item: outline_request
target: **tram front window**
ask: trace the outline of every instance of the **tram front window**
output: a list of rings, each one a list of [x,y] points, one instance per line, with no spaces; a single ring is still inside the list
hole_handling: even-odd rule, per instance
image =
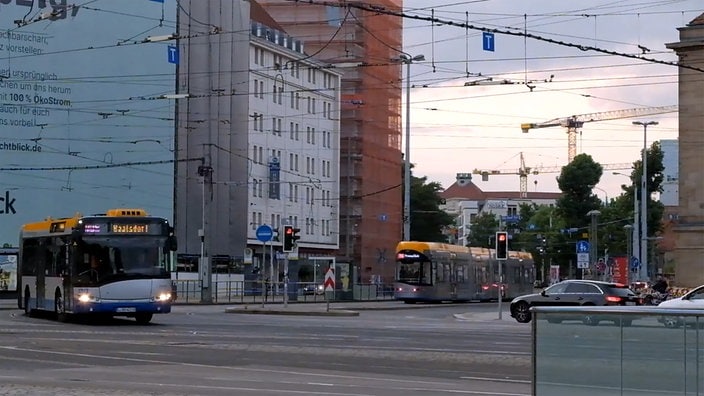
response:
[[[399,263],[398,282],[414,285],[431,285],[431,266],[429,262],[413,262],[411,263]]]

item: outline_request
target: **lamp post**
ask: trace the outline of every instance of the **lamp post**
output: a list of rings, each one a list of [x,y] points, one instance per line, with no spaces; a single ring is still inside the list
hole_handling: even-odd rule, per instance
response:
[[[598,210],[591,210],[586,214],[591,217],[591,222],[589,235],[590,245],[590,261],[595,261],[598,253],[598,249],[597,244],[598,244],[597,233],[597,217],[602,213]]]
[[[630,286],[631,259],[632,253],[633,232],[634,226],[630,224],[627,224],[623,227],[626,234],[627,265],[626,272],[626,284]]]
[[[632,125],[639,125],[643,126],[643,140],[642,163],[641,188],[640,232],[640,251],[641,273],[641,280],[649,281],[648,266],[648,246],[647,239],[648,235],[647,214],[648,193],[647,192],[647,127],[650,125],[658,125],[658,121],[633,121]]]
[[[424,55],[411,56],[407,54],[401,54],[396,60],[406,64],[406,109],[405,132],[404,174],[404,195],[403,218],[403,240],[410,240],[410,226],[411,222],[410,215],[410,198],[411,174],[410,169],[411,165],[410,160],[410,67],[413,62],[425,60]]]
[[[604,205],[602,206],[608,206],[608,195],[607,191],[601,188],[594,186],[593,188],[598,190],[604,193],[605,195]]]
[[[633,199],[633,211],[634,215],[632,228],[631,241],[631,255],[634,257],[638,257],[640,262],[639,235],[639,217],[638,194],[638,190],[634,182]],[[631,178],[631,176],[623,173],[616,172],[612,172],[613,175],[619,175]],[[633,257],[629,256],[629,263],[632,258]]]

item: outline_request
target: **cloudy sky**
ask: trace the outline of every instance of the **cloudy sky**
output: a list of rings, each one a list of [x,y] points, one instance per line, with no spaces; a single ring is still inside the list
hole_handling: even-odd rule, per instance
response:
[[[677,67],[619,55],[636,55],[667,62],[676,62],[677,58],[664,44],[679,41],[678,30],[704,11],[701,0],[671,1],[626,1],[490,0],[465,1],[437,0],[403,0],[406,14],[470,24],[477,27],[496,29],[493,52],[483,50],[482,31],[409,18],[404,19],[404,50],[412,56],[423,54],[426,60],[411,65],[411,158],[416,176],[425,176],[447,188],[454,182],[457,173],[469,173],[476,169],[518,171],[522,152],[527,166],[547,169],[545,173],[529,176],[528,191],[559,191],[555,178],[558,174],[548,170],[568,164],[567,131],[562,127],[539,128],[523,134],[519,124],[529,122],[537,123],[568,116],[635,108],[677,105]],[[577,139],[577,154],[586,153],[602,164],[629,164],[639,159],[643,143],[643,128],[632,124],[634,120],[658,121],[660,125],[648,127],[647,146],[656,140],[676,139],[678,132],[676,113],[586,123]],[[483,182],[478,175],[472,180],[485,191],[519,190],[518,175],[502,175]],[[620,185],[631,182],[608,169],[594,192],[601,198],[620,195]],[[615,54],[581,50],[570,45],[595,47]],[[485,85],[488,78],[512,82],[505,85]],[[524,32],[553,42],[525,37]],[[482,81],[477,85],[464,86],[466,82]],[[615,171],[630,174],[630,169]]]

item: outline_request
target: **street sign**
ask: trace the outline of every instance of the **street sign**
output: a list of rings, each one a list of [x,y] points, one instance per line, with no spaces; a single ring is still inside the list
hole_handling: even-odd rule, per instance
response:
[[[577,253],[577,268],[580,269],[585,269],[589,268],[589,253]]]
[[[271,240],[273,236],[273,229],[268,225],[264,224],[259,226],[256,230],[256,236],[259,241],[263,242],[267,242]]]
[[[494,33],[487,32],[483,32],[482,35],[482,41],[483,45],[482,46],[484,51],[489,51],[493,52],[495,50]]]
[[[178,48],[177,46],[169,45],[167,48],[167,58],[169,63],[175,64],[179,64],[179,53]]]
[[[576,244],[576,253],[589,253],[590,247],[590,245],[588,241],[584,240],[578,240]]]
[[[636,257],[631,257],[630,267],[632,271],[636,271],[640,269],[640,262],[638,258]]]
[[[325,276],[324,285],[324,289],[326,292],[330,291],[334,291],[335,285],[335,281],[334,268],[330,267],[326,273]]]

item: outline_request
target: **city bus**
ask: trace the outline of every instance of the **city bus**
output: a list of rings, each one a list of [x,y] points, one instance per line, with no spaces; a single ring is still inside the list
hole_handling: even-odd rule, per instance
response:
[[[20,232],[17,282],[18,306],[29,316],[38,311],[52,312],[60,322],[74,315],[89,316],[123,316],[135,318],[138,323],[145,324],[151,321],[153,314],[170,313],[172,301],[172,284],[170,276],[172,253],[177,248],[173,230],[166,218],[148,216],[144,209],[110,209],[106,213],[84,216],[79,214],[66,218],[48,218],[42,221],[23,225]]]
[[[526,252],[509,251],[508,259],[501,263],[501,281],[499,277],[499,262],[495,258],[495,253],[493,249],[463,246],[434,242],[401,241],[396,247],[396,277],[394,289],[394,298],[408,303],[423,302],[441,302],[445,301],[458,302],[497,300],[501,292],[501,298],[507,300],[523,294],[531,293],[533,289],[535,271],[532,255]]]

